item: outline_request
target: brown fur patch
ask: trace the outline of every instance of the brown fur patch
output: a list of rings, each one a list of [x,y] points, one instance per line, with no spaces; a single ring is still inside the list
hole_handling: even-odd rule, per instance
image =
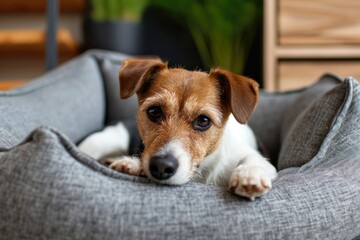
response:
[[[208,155],[216,149],[221,139],[225,123],[230,113],[229,108],[221,103],[220,89],[216,80],[209,77],[208,74],[201,72],[192,72],[181,69],[166,69],[158,73],[157,78],[153,80],[151,87],[147,92],[138,94],[140,108],[138,114],[138,125],[139,131],[145,146],[144,155],[151,156],[159,150],[166,143],[174,139],[180,140],[191,157],[193,165],[197,165]],[[194,130],[193,124],[196,118],[202,114],[207,115],[213,121],[213,126],[206,131],[200,131]],[[147,117],[146,110],[151,106],[161,106],[164,116],[163,120],[160,124],[151,122]]]

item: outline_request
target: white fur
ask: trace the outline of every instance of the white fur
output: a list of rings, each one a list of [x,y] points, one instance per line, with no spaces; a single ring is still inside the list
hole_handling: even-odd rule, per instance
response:
[[[180,185],[185,183],[189,181],[191,176],[190,173],[190,169],[191,165],[190,163],[191,159],[189,155],[182,145],[183,144],[179,141],[175,140],[171,140],[161,148],[158,152],[153,155],[156,156],[164,156],[169,154],[176,158],[178,160],[178,164],[179,164],[176,172],[173,176],[168,179],[164,180],[161,180],[160,183],[167,184],[176,185]],[[147,166],[143,166],[145,172],[147,176],[151,176],[148,165],[149,163],[149,159],[143,159]]]
[[[264,168],[270,179],[274,179],[276,176],[276,170],[257,150],[257,145],[255,137],[251,129],[246,125],[239,124],[231,114],[228,120],[220,146],[214,153],[205,158],[200,167],[200,171],[206,173],[203,179],[204,183],[210,184],[214,184],[222,186],[227,186],[229,183],[229,179],[232,173],[239,165],[256,166]]]
[[[142,169],[140,160],[138,157],[132,156],[123,156],[119,157],[113,158],[108,159],[109,162],[113,162],[110,164],[110,168],[121,172],[125,172],[132,175],[137,175],[137,176],[141,175],[145,175],[143,173],[143,169]]]
[[[118,123],[117,125],[113,126],[109,126],[100,132],[95,133],[91,135],[82,141],[78,146],[81,151],[92,157],[97,160],[101,159],[103,157],[120,152],[125,152],[129,149],[130,138],[129,134],[127,130],[122,123]]]

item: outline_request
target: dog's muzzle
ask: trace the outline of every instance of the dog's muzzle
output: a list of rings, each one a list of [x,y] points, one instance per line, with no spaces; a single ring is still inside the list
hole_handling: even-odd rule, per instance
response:
[[[169,154],[162,156],[154,156],[150,158],[149,165],[149,169],[151,174],[155,179],[160,180],[164,180],[168,179],[173,176],[176,172],[179,166],[178,161],[175,157]]]

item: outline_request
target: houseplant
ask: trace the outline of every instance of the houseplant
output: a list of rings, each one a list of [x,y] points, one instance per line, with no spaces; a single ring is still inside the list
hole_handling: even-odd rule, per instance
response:
[[[257,22],[260,18],[261,10],[261,0],[183,0],[179,1],[157,0],[152,0],[152,4],[163,8],[171,12],[173,17],[175,18],[187,28],[191,34],[202,59],[203,63],[207,68],[220,67],[228,69],[239,74],[243,73],[254,36]]]
[[[85,48],[99,48],[123,52],[130,54],[138,54],[142,52],[141,34],[142,32],[141,18],[149,3],[149,0],[88,0],[87,2],[88,10],[84,22],[84,42]]]

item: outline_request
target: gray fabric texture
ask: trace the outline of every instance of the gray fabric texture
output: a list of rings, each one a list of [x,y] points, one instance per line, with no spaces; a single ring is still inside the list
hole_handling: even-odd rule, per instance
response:
[[[0,239],[233,239],[352,239],[360,233],[360,181],[359,177],[360,157],[355,151],[359,146],[359,133],[350,132],[349,125],[338,123],[333,124],[343,129],[336,132],[321,150],[321,157],[301,168],[290,168],[279,172],[279,177],[274,181],[272,190],[265,196],[252,202],[232,194],[220,187],[195,183],[189,183],[179,187],[163,186],[151,183],[147,179],[128,176],[105,167],[99,164],[78,151],[71,141],[56,131],[48,128],[40,128],[28,137],[20,146],[0,153]],[[346,152],[333,149],[334,145],[342,144],[343,140],[337,135],[339,132],[350,133],[353,147],[346,146]],[[349,115],[345,113],[346,121],[355,121]],[[359,108],[351,103],[351,108]]]
[[[260,91],[260,100],[258,105],[248,124],[253,130],[268,156],[273,164],[277,166],[278,157],[283,140],[283,139],[287,134],[289,129],[300,114],[303,111],[317,99],[323,95],[329,90],[341,82],[341,80],[334,74],[326,73],[313,85],[299,90],[273,93],[269,93],[265,91]]]
[[[104,82],[106,93],[106,124],[120,121],[124,121],[125,119],[134,120],[135,122],[138,107],[136,94],[127,100],[120,99],[120,90],[119,81],[118,77],[122,62],[126,58],[122,59],[116,59],[100,58],[100,68],[103,75]],[[126,112],[121,110],[126,109]]]
[[[299,116],[311,105],[317,100],[321,98],[322,96],[341,82],[340,78],[332,74],[324,74],[319,80],[319,81],[312,86],[305,89],[299,94],[293,103],[289,105],[289,106],[283,117],[281,127],[281,145],[284,141],[291,127]]]
[[[300,166],[282,169],[273,184],[273,189],[266,195],[252,202],[232,194],[225,189],[215,186],[191,183],[176,187],[157,185],[144,178],[128,176],[105,167],[78,151],[74,143],[83,137],[103,127],[106,119],[111,120],[110,111],[123,111],[131,116],[131,112],[115,104],[111,107],[106,107],[106,100],[115,88],[107,87],[106,79],[114,79],[116,65],[128,56],[111,52],[95,50],[90,51],[50,73],[17,90],[0,93],[0,239],[293,239],[353,239],[360,235],[360,132],[360,92],[358,83],[350,78],[338,87],[346,91],[346,95],[331,121],[331,125],[311,160]],[[291,133],[305,114],[303,110],[289,113],[289,108],[307,89],[284,93],[263,93],[258,108],[250,122],[261,141],[266,142],[270,151],[277,156],[281,145],[282,123],[287,113]],[[319,103],[310,102],[305,112]],[[34,131],[40,124],[52,127],[41,127]],[[27,134],[28,136],[21,144],[17,145]],[[113,65],[106,65],[105,60],[109,60]],[[296,163],[297,159],[289,159]]]
[[[12,136],[13,140],[21,140],[36,128],[42,125],[52,126],[60,130],[68,136],[74,141],[78,141],[86,136],[91,132],[103,128],[105,107],[104,98],[103,81],[99,72],[97,63],[94,58],[87,53],[57,68],[46,75],[37,79],[31,81],[31,83],[10,91],[0,91],[0,124],[1,132],[6,132]],[[9,147],[9,142],[5,143],[1,140],[0,147]],[[13,145],[19,141],[12,141]]]
[[[0,128],[0,149],[1,147],[5,148],[9,148],[16,145],[16,144],[20,142],[20,140],[15,137],[5,129],[1,127]]]
[[[332,126],[335,120],[339,121],[336,118],[340,108],[348,101],[348,97],[349,88],[357,82],[351,79],[347,79],[340,85],[327,93],[322,97],[317,100],[309,107],[298,116],[291,128],[285,139],[281,149],[278,164],[278,169],[283,169],[295,166],[301,166],[313,158],[317,153],[327,134],[331,131],[336,131]],[[358,131],[355,127],[353,131]]]

